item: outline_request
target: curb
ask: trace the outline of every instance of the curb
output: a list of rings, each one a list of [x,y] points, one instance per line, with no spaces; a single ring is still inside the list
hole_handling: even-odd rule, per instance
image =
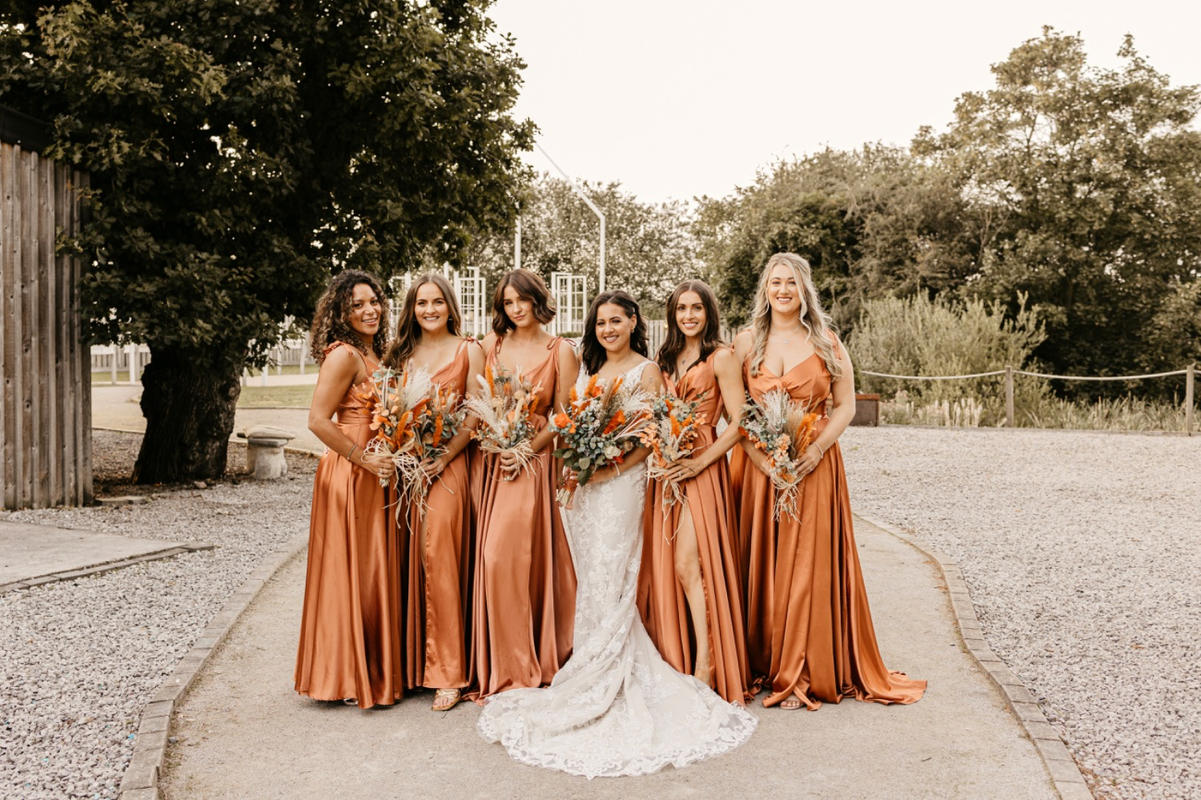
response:
[[[954,562],[936,551],[916,543],[911,536],[892,526],[871,518],[855,513],[862,521],[877,527],[920,552],[936,564],[946,584],[952,609],[961,638],[968,652],[998,687],[1038,752],[1061,800],[1092,800],[1093,796],[1079,768],[1056,729],[1048,722],[1037,701],[1017,676],[987,645],[960,567]]]
[[[158,781],[166,751],[171,717],[177,703],[194,681],[216,647],[223,641],[263,587],[276,573],[307,546],[310,533],[306,531],[289,540],[256,568],[238,590],[231,595],[188,652],[147,703],[142,712],[132,755],[121,782],[118,795],[119,800],[160,800]]]

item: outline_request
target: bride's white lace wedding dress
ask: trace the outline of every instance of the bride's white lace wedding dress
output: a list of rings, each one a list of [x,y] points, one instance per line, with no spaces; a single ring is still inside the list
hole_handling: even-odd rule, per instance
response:
[[[692,676],[679,673],[664,662],[645,630],[634,603],[642,551],[642,515],[645,492],[645,467],[640,464],[604,483],[586,485],[577,491],[573,508],[563,512],[578,583],[572,656],[546,689],[516,689],[490,697],[482,711],[477,726],[484,739],[501,742],[516,761],[589,777],[648,774],[669,764],[679,767],[734,749],[750,737],[758,721],[743,708],[726,702]],[[626,382],[637,379],[646,362],[626,374]]]

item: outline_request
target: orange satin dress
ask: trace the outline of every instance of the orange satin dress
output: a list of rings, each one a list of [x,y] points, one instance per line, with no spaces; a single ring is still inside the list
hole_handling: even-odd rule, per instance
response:
[[[568,544],[555,497],[557,466],[550,446],[535,456],[531,468],[509,481],[503,479],[496,454],[482,454],[479,491],[473,631],[474,658],[479,688],[477,700],[513,688],[537,687],[548,684],[571,653],[576,582]],[[558,348],[570,346],[558,337],[548,344],[546,359],[523,373],[538,390],[534,407],[536,426],[542,426],[553,407],[558,370]],[[489,364],[495,364],[504,341],[500,339],[487,357]]]
[[[356,699],[362,708],[392,704],[404,694],[401,631],[401,554],[395,527],[389,523],[389,505],[394,499],[392,489],[380,486],[378,477],[329,450],[320,459],[315,476],[305,590],[295,680],[296,691],[318,700]],[[336,422],[340,430],[362,449],[371,438],[369,404],[355,395],[357,386],[350,387],[336,411]],[[365,363],[369,372],[378,365]]]
[[[772,706],[793,695],[811,709],[849,697],[875,702],[909,704],[921,699],[927,683],[887,669],[879,653],[853,533],[851,512],[841,452],[836,441],[800,486],[797,515],[775,513],[775,490],[766,474],[745,459],[742,467],[740,522],[745,554],[745,567],[748,652],[753,675],[766,677],[769,691],[763,705]],[[744,363],[744,380],[753,399],[760,400],[766,392],[779,388],[816,409],[824,409],[831,395],[831,378],[820,355],[815,353],[779,377],[761,366],[758,376],[749,376],[749,361]],[[818,434],[829,420],[823,416],[817,427]]]
[[[748,691],[749,668],[745,643],[740,583],[733,545],[734,509],[726,460],[723,456],[682,486],[696,536],[709,630],[709,642],[697,643],[685,595],[675,571],[674,537],[683,510],[678,503],[663,510],[664,484],[660,481],[649,481],[644,516],[643,555],[638,588],[638,606],[646,628],[664,660],[679,672],[691,674],[695,667],[694,651],[701,646],[708,646],[714,671],[711,686],[727,702],[743,703],[753,695]],[[668,390],[689,402],[702,399],[697,411],[708,421],[701,428],[693,450],[698,454],[718,438],[715,425],[724,408],[713,364],[716,351],[706,360],[692,366],[677,383],[665,374]]]
[[[415,503],[410,504],[407,517],[407,590],[405,620],[406,687],[463,688],[470,683],[471,667],[469,652],[470,594],[472,578],[473,546],[472,532],[473,510],[470,493],[468,448],[464,448],[431,484],[426,501],[424,549],[420,535],[422,520]],[[461,398],[467,394],[470,368],[469,348],[477,345],[464,339],[451,362],[433,374],[432,379],[445,390],[454,392]]]

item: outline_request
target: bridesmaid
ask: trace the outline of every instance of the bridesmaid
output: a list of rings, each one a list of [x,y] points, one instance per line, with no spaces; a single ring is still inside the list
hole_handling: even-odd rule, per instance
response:
[[[472,514],[466,446],[470,439],[475,419],[469,418],[439,458],[428,461],[423,467],[433,481],[429,490],[425,515],[411,502],[407,512],[407,592],[405,615],[406,686],[436,689],[432,709],[445,712],[457,704],[470,679],[468,622],[472,555]],[[414,368],[425,369],[442,389],[463,398],[469,389],[477,387],[485,356],[479,344],[461,335],[462,317],[452,288],[443,276],[431,272],[418,277],[407,292],[397,327],[397,335],[383,362],[396,371]]]
[[[682,489],[685,500],[663,511],[664,484],[658,480],[649,482],[644,518],[644,551],[639,583],[639,605],[647,630],[665,660],[680,672],[690,672],[729,702],[746,703],[749,672],[744,634],[740,584],[734,550],[734,510],[725,455],[739,440],[738,426],[744,395],[740,367],[731,349],[721,344],[718,306],[711,288],[702,281],[688,280],[676,287],[667,303],[667,336],[656,357],[669,391],[688,402],[700,400],[698,410],[705,418],[692,457],[675,462],[668,477]],[[716,422],[724,409],[729,423],[718,437]]]
[[[370,407],[355,391],[375,371],[386,344],[387,305],[379,280],[366,273],[347,269],[335,276],[317,304],[311,334],[313,356],[321,365],[309,415],[309,428],[329,449],[320,460],[315,477],[305,591],[295,679],[296,691],[318,700],[341,700],[364,707],[393,704],[403,693],[400,629],[401,586],[399,545],[385,508],[393,499],[393,492],[379,481],[394,474],[389,459],[364,454],[364,447],[372,437]]]
[[[838,702],[845,696],[880,703],[914,703],[922,697],[927,683],[887,670],[879,654],[854,539],[848,493],[838,439],[854,414],[853,370],[850,359],[835,336],[815,290],[809,264],[797,254],[777,253],[766,262],[756,294],[751,329],[737,335],[734,346],[751,396],[758,401],[769,390],[781,388],[822,415],[815,440],[803,455],[798,515],[774,513],[775,491],[766,472],[765,457],[743,440],[743,448],[753,465],[744,469],[741,497],[741,535],[745,537],[748,651],[753,674],[766,676],[770,684],[764,706],[819,708],[821,701]]]
[[[520,469],[512,453],[485,454],[478,472],[479,510],[473,632],[479,699],[512,688],[547,685],[571,652],[576,582],[570,554],[555,497],[556,465],[552,456],[553,431],[545,426],[552,411],[565,405],[578,371],[578,361],[568,341],[550,335],[541,327],[554,317],[547,288],[538,274],[518,268],[502,277],[495,292],[493,330],[483,341],[488,366],[523,374],[538,391],[534,410],[539,431],[531,442],[536,455],[529,471]]]

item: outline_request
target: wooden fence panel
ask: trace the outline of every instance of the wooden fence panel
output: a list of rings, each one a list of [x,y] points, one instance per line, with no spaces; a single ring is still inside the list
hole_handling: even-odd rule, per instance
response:
[[[0,500],[5,508],[87,504],[92,500],[90,408],[90,348],[85,346],[78,287],[81,269],[79,259],[57,253],[58,236],[79,230],[79,189],[86,186],[86,175],[54,163],[28,147],[0,140],[0,396]]]

